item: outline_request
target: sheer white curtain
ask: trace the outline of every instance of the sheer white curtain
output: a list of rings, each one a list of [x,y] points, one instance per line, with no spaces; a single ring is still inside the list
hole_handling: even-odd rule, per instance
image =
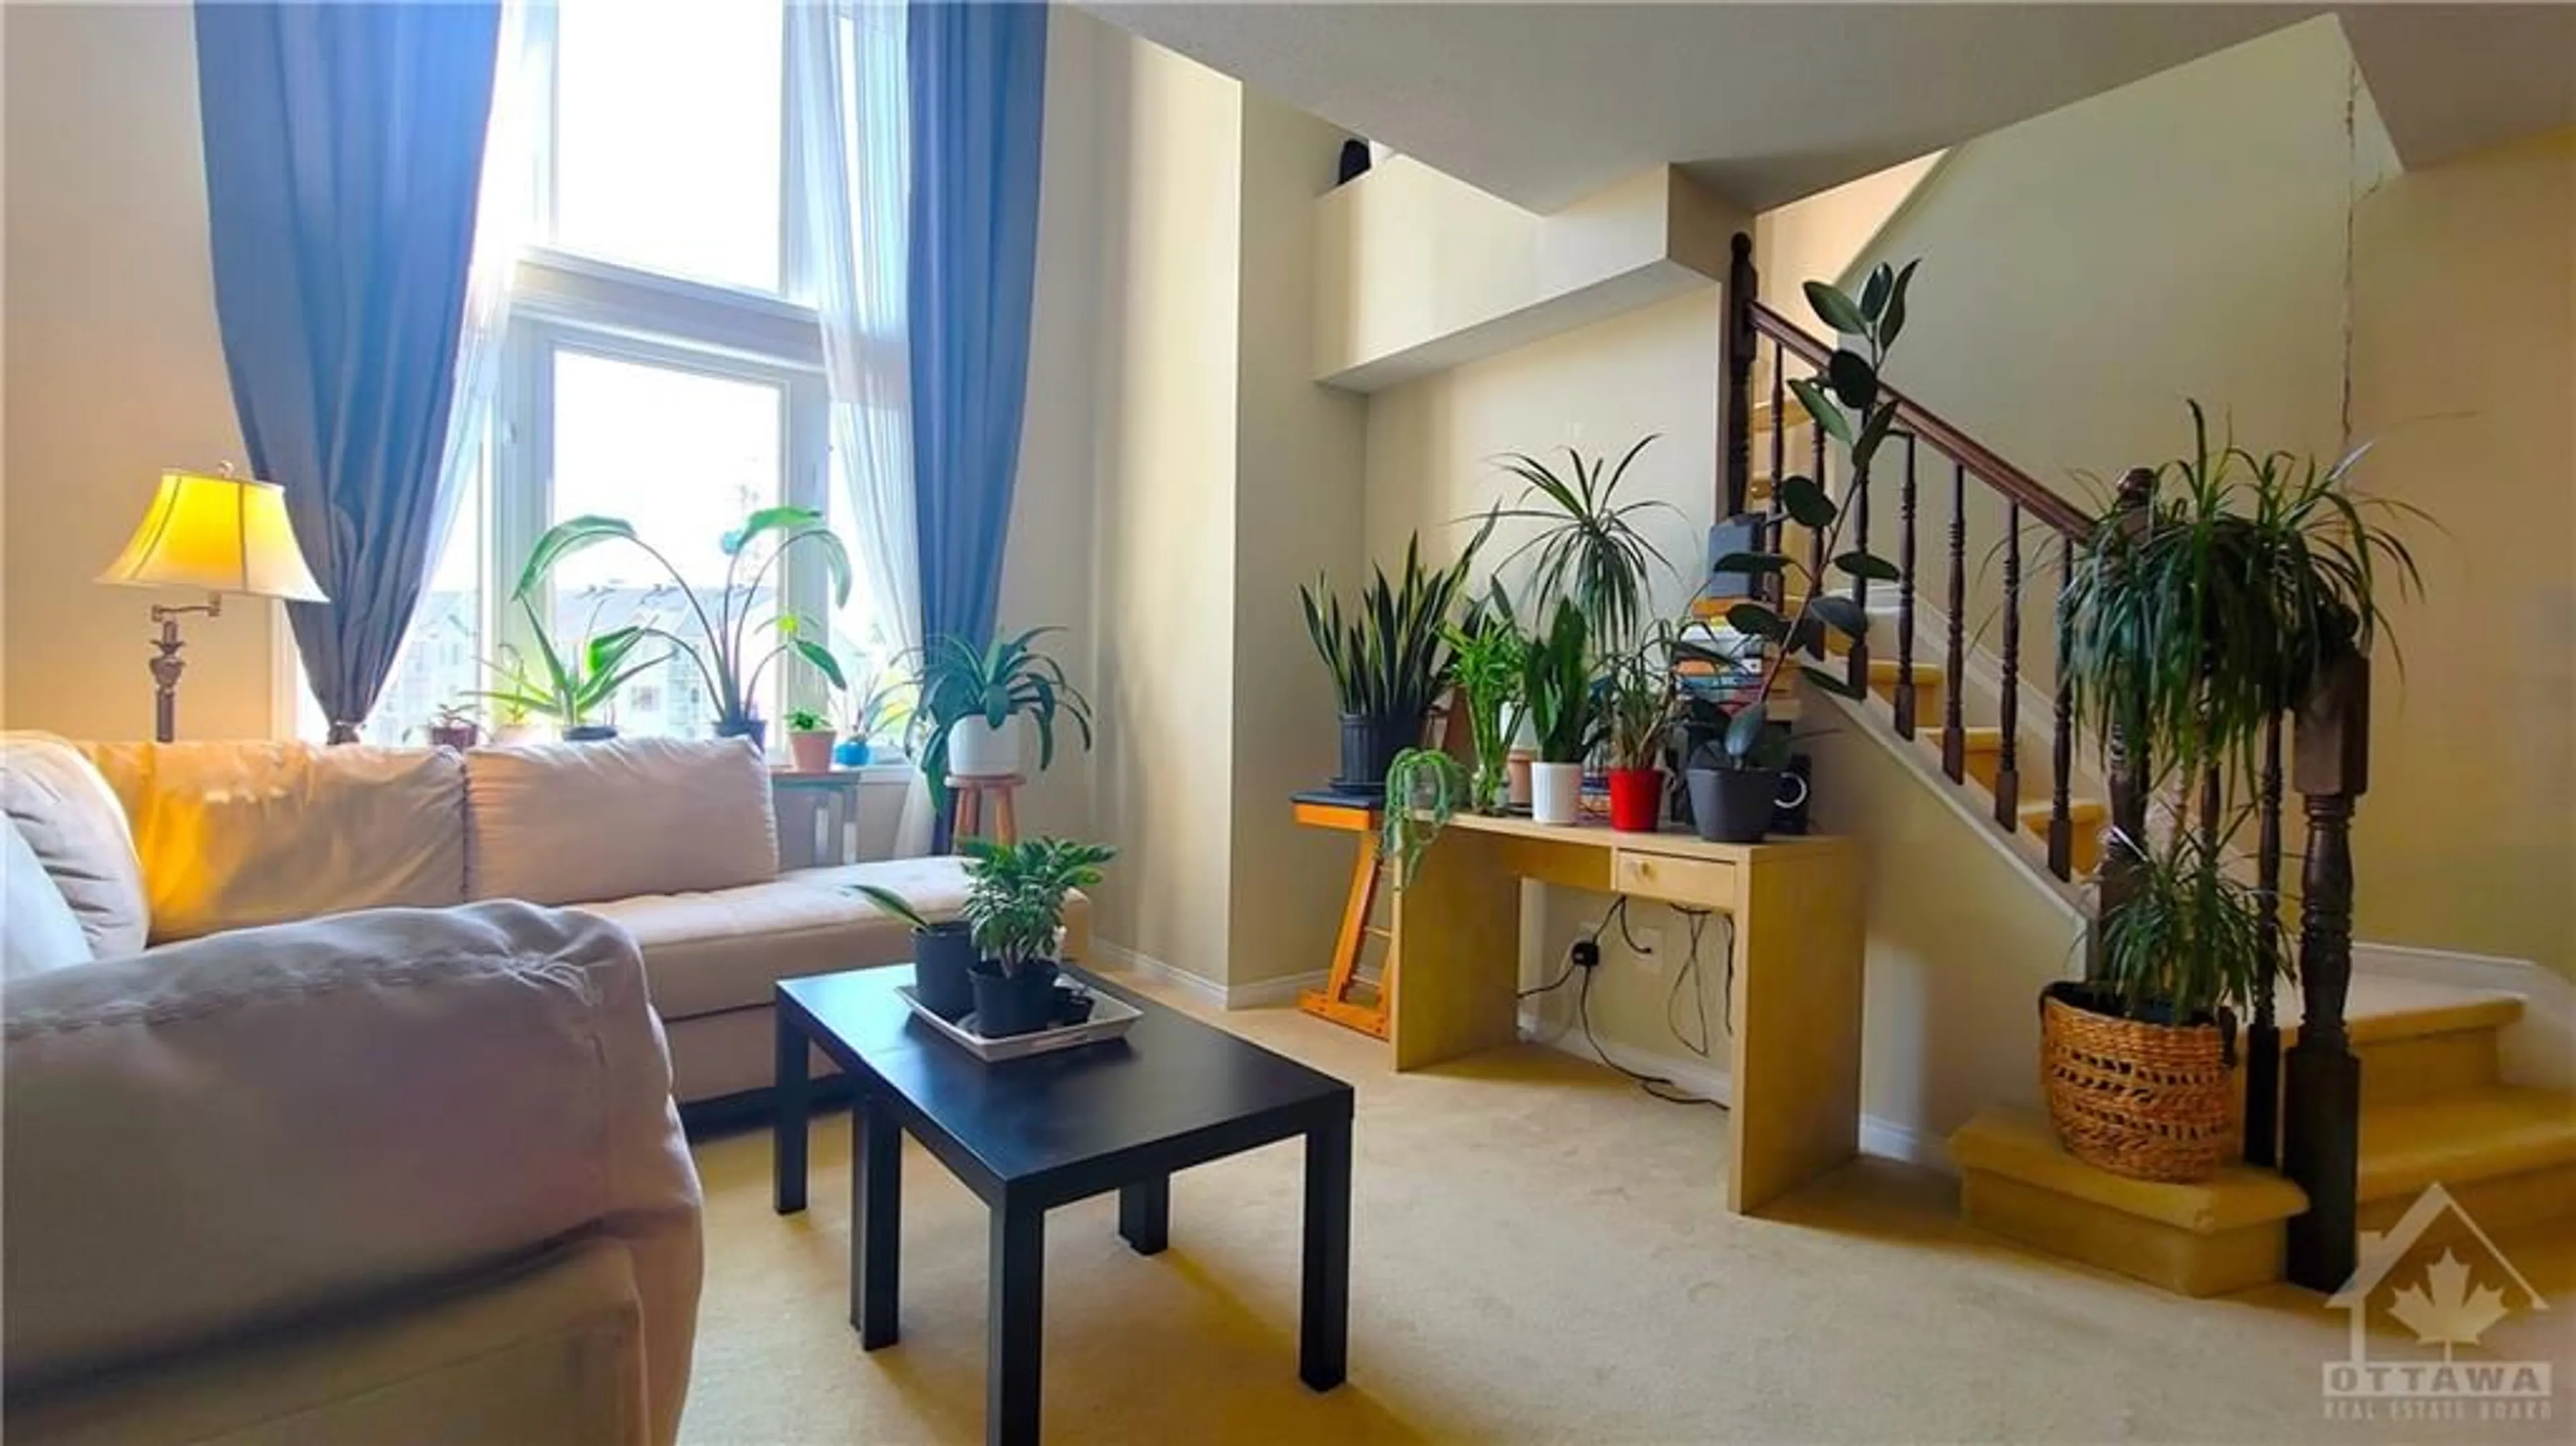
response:
[[[473,468],[479,463],[497,387],[515,268],[534,226],[540,175],[540,107],[551,66],[553,8],[520,0],[502,0],[493,97],[478,191],[476,223],[441,472],[439,503],[427,556],[435,567]]]
[[[813,0],[788,7],[788,51],[796,68],[797,144],[803,157],[809,258],[831,400],[831,463],[854,520],[859,579],[887,643],[897,651],[919,648],[922,628],[910,427],[906,300],[911,151],[907,99],[905,9],[900,0]],[[896,856],[921,855],[931,844],[932,812],[926,780],[915,776],[896,831]]]

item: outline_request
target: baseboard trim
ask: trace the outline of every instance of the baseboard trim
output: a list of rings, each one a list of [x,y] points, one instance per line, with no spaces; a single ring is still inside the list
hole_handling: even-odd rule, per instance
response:
[[[1617,1065],[1637,1073],[1665,1078],[1684,1091],[1732,1108],[1731,1074],[1717,1062],[1693,1056],[1670,1056],[1612,1041],[1601,1041],[1601,1051]],[[1943,1141],[1896,1122],[1865,1114],[1860,1121],[1859,1146],[1861,1152],[1950,1173],[1956,1173]],[[1527,1008],[1518,1015],[1522,1039],[1597,1064],[1599,1058],[1579,1027],[1562,1028]]]
[[[1277,1007],[1293,1004],[1301,993],[1322,987],[1330,978],[1327,970],[1237,984],[1221,983],[1129,947],[1094,939],[1092,948],[1102,964],[1178,989],[1210,1005],[1229,1010]]]
[[[2523,1019],[2500,1034],[2502,1077],[2506,1083],[2562,1091],[2576,1090],[2576,983],[2529,960],[2361,941],[2351,945],[2356,974],[2520,995],[2524,1002]]]

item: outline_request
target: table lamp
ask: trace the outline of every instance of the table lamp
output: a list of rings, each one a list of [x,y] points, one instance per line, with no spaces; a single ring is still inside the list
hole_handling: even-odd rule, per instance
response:
[[[209,594],[205,604],[153,605],[150,616],[162,629],[149,667],[156,686],[156,740],[165,743],[175,739],[175,694],[183,668],[178,618],[195,612],[217,617],[224,593],[307,601],[328,600],[311,574],[287,516],[282,488],[275,484],[233,476],[228,466],[221,475],[165,471],[146,515],[117,559],[97,579],[106,584],[198,588]]]

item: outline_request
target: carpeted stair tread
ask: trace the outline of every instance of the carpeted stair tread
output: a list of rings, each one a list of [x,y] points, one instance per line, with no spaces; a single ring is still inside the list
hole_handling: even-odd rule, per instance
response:
[[[2497,1086],[2419,1101],[2368,1106],[2361,1115],[2358,1197],[2364,1201],[2414,1194],[2435,1182],[2454,1184],[2576,1164],[2576,1096],[2534,1088]]]

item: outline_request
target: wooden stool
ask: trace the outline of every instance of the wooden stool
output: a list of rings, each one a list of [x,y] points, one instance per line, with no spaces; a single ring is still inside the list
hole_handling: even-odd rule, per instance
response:
[[[983,837],[983,800],[986,793],[993,795],[993,832],[989,837],[996,843],[1014,844],[1017,840],[1013,790],[1026,781],[1022,775],[949,776],[946,785],[952,796],[951,831],[952,843],[972,837]]]

